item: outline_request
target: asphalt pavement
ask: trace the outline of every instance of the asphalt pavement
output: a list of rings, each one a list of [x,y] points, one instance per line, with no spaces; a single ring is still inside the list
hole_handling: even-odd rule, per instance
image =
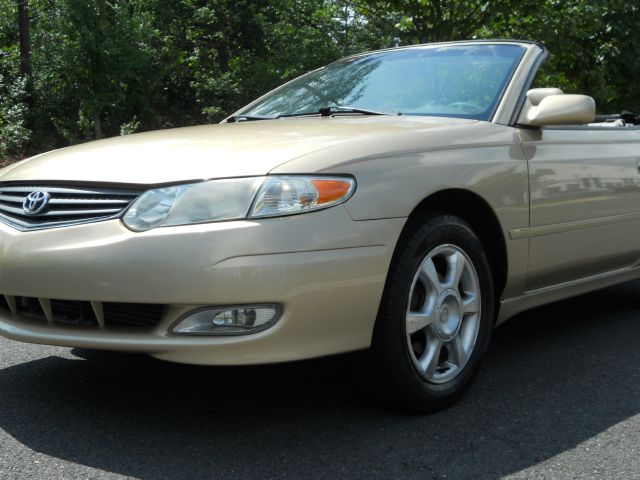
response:
[[[492,479],[640,479],[640,282],[632,282],[525,313],[496,330],[489,353],[472,388],[458,405],[437,414],[418,416],[394,412],[370,399],[363,373],[368,367],[365,355],[358,354],[276,366],[233,368],[208,368],[169,364],[142,356],[29,345],[0,340],[0,479],[255,479]]]

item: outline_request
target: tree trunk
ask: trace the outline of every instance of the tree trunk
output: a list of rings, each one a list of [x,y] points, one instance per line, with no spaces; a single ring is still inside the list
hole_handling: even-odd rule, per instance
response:
[[[20,49],[20,75],[30,77],[32,72],[31,65],[30,27],[28,0],[17,0],[18,12],[19,39]]]
[[[224,41],[220,41],[217,46],[218,58],[218,63],[220,68],[223,73],[226,73],[230,71],[230,55],[228,50],[227,45]]]
[[[93,114],[94,131],[94,135],[95,139],[99,139],[103,138],[102,126],[101,117],[101,111],[96,109]]]
[[[344,9],[344,44],[343,55],[345,56],[349,54],[349,49],[350,51],[349,44],[349,8],[347,4],[345,4]]]

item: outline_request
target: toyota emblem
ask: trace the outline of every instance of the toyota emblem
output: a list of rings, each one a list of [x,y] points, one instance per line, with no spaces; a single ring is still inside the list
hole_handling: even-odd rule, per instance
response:
[[[47,205],[50,199],[50,193],[43,191],[36,191],[29,194],[25,199],[23,203],[23,210],[25,214],[30,215],[35,215],[43,211]]]

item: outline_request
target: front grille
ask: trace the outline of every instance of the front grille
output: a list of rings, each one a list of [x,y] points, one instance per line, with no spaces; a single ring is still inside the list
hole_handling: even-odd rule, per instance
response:
[[[52,316],[53,322],[74,325],[80,325],[99,326],[95,312],[90,302],[84,301],[50,300]]]
[[[44,325],[51,324],[71,325],[80,327],[111,328],[151,329],[158,325],[165,313],[168,307],[161,304],[149,304],[77,301],[49,299],[43,299],[22,296],[8,297],[0,294],[0,309],[10,313],[13,307],[20,316],[40,323]]]
[[[23,315],[35,318],[44,318],[44,312],[40,303],[37,298],[29,297],[15,297],[16,307],[17,311]]]
[[[82,186],[60,186],[37,184],[22,184],[0,183],[0,220],[20,230],[30,230],[57,227],[109,219],[119,216],[141,192],[140,190],[121,188]],[[34,192],[42,192],[48,194],[49,198],[45,208],[40,212],[33,214],[28,214],[23,207],[27,196]]]
[[[139,304],[121,303],[105,302],[103,305],[105,323],[111,326],[136,327],[146,328],[155,326],[158,322],[163,313],[165,306],[156,304]]]

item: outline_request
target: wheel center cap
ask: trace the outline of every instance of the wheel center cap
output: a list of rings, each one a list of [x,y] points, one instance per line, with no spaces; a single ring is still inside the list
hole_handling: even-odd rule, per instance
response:
[[[443,341],[448,342],[452,340],[458,333],[462,322],[462,300],[458,292],[453,289],[447,289],[438,296],[435,310],[438,320],[435,325],[435,329],[436,333]]]

